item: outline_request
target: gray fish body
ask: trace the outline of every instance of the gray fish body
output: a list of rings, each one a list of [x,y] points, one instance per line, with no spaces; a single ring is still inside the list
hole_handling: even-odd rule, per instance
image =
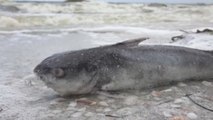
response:
[[[213,54],[209,52],[193,49],[183,47],[171,46],[158,45],[138,46],[134,44],[124,42],[125,44],[120,43],[113,45],[94,48],[89,49],[70,52],[59,53],[49,57],[40,63],[34,70],[34,71],[46,84],[48,86],[56,91],[61,95],[80,94],[84,94],[94,92],[98,90],[110,91],[130,89],[141,89],[149,87],[156,87],[162,85],[168,84],[172,82],[176,82],[188,80],[193,79],[193,80],[212,79],[213,77]]]

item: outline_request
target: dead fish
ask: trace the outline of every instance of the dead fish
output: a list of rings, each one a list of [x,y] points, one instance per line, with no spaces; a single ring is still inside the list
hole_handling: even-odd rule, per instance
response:
[[[140,39],[130,40],[110,45],[93,48],[74,51],[71,51],[55,54],[47,58],[34,68],[34,72],[46,85],[54,90],[63,96],[69,95],[80,94],[84,94],[93,93],[99,91],[111,91],[131,89],[141,89],[153,87],[157,87],[162,85],[166,85],[173,82],[177,82],[189,80],[199,80],[208,79],[212,80],[213,76],[213,51],[205,51],[183,47],[174,46],[158,45],[145,45],[139,46],[138,44],[146,39],[145,37]]]

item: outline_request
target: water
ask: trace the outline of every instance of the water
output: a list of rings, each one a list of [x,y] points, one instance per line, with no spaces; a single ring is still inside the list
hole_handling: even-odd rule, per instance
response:
[[[98,0],[101,1],[116,3],[185,3],[190,4],[201,3],[212,4],[213,2],[212,0]],[[30,2],[30,1],[45,2],[63,2],[67,0],[13,0],[15,1],[19,1],[17,2],[21,1],[23,2],[25,1]]]
[[[80,2],[76,3],[57,4],[45,3],[41,4],[25,3],[12,3],[20,9],[20,11],[14,12],[0,11],[0,22],[5,24],[0,24],[0,29],[14,29],[18,28],[41,27],[46,28],[51,27],[55,27],[59,28],[63,27],[80,26],[89,26],[116,25],[139,26],[157,27],[170,26],[182,28],[186,25],[191,27],[202,26],[210,26],[213,22],[213,11],[210,10],[213,9],[213,5],[196,5],[192,6],[188,5],[182,5],[152,6],[141,4],[113,4],[102,2]],[[186,24],[182,27],[182,23]]]
[[[103,1],[110,2],[114,3],[112,2],[117,3],[186,3],[190,4],[199,3],[203,3],[212,4],[213,2],[212,0],[101,0]]]

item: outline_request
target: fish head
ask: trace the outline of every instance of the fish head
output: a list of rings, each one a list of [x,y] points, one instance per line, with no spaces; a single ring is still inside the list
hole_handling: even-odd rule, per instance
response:
[[[51,88],[63,96],[81,94],[85,94],[90,93],[95,89],[94,86],[95,86],[97,81],[96,76],[96,66],[92,65],[86,61],[81,61],[87,59],[85,58],[79,58],[79,54],[77,57],[75,54],[70,53],[65,55],[63,54],[54,55],[44,60],[38,65],[34,68],[34,72],[37,77],[43,81],[46,85],[47,86]]]

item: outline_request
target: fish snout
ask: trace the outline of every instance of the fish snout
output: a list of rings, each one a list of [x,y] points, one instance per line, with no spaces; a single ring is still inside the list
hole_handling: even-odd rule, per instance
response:
[[[41,75],[47,74],[50,68],[47,67],[43,65],[40,64],[36,66],[33,71],[34,71],[35,74],[40,76]]]

